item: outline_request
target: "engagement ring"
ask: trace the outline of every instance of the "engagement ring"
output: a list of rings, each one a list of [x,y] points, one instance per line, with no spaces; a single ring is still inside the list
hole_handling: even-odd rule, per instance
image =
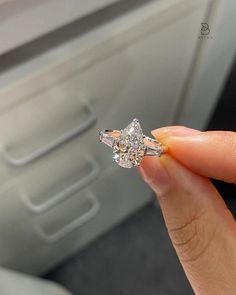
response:
[[[144,156],[156,156],[160,157],[168,149],[156,140],[151,138],[144,135],[138,119],[134,119],[124,130],[104,130],[100,132],[99,140],[113,149],[113,159],[116,163],[122,167],[127,168],[131,168],[137,166],[139,166]]]

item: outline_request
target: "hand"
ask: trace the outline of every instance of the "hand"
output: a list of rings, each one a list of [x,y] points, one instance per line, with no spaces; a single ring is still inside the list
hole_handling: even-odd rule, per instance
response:
[[[220,179],[227,182],[236,183],[236,133],[219,131],[203,132],[179,126],[156,129],[151,134],[168,147],[169,151],[160,158],[154,157],[145,157],[139,169],[144,179],[154,190],[159,200],[169,234],[175,249],[186,274],[196,294],[201,295],[217,295],[221,294],[236,295],[236,224],[234,219],[220,195],[208,178]]]

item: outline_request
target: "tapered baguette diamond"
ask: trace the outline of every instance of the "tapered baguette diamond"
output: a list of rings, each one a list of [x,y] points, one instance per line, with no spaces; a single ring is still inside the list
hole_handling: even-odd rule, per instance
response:
[[[113,147],[114,141],[115,140],[113,136],[112,138],[112,136],[105,133],[105,131],[101,131],[99,135],[99,139],[101,143],[102,142],[110,147]]]
[[[139,165],[144,155],[145,148],[144,143],[143,134],[139,121],[135,118],[123,131],[122,129],[120,136],[119,136],[114,144],[113,149],[114,157],[113,155],[113,160],[119,165],[125,168],[131,168]]]

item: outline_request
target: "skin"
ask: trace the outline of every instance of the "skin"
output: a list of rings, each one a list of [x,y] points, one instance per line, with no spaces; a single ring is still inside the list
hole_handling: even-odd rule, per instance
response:
[[[236,222],[220,195],[208,178],[219,179],[231,183],[236,183],[236,133],[219,131],[203,132],[179,126],[171,126],[151,131],[153,136],[168,148],[168,152],[160,157],[145,157],[138,169],[144,179],[155,192],[158,198],[169,234],[180,261],[194,291],[198,295],[236,295]]]

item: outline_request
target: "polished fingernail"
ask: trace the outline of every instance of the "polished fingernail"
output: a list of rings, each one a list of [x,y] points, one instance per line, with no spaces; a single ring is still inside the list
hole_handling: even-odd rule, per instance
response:
[[[170,180],[169,176],[162,163],[161,163],[159,158],[145,157],[138,169],[140,172],[145,182],[155,191],[158,196],[161,196],[165,194],[168,189],[170,184]]]
[[[183,126],[167,126],[169,127],[164,127],[156,129],[151,131],[152,135],[160,140],[170,136],[182,136],[180,137],[196,135],[201,133],[201,131]]]

